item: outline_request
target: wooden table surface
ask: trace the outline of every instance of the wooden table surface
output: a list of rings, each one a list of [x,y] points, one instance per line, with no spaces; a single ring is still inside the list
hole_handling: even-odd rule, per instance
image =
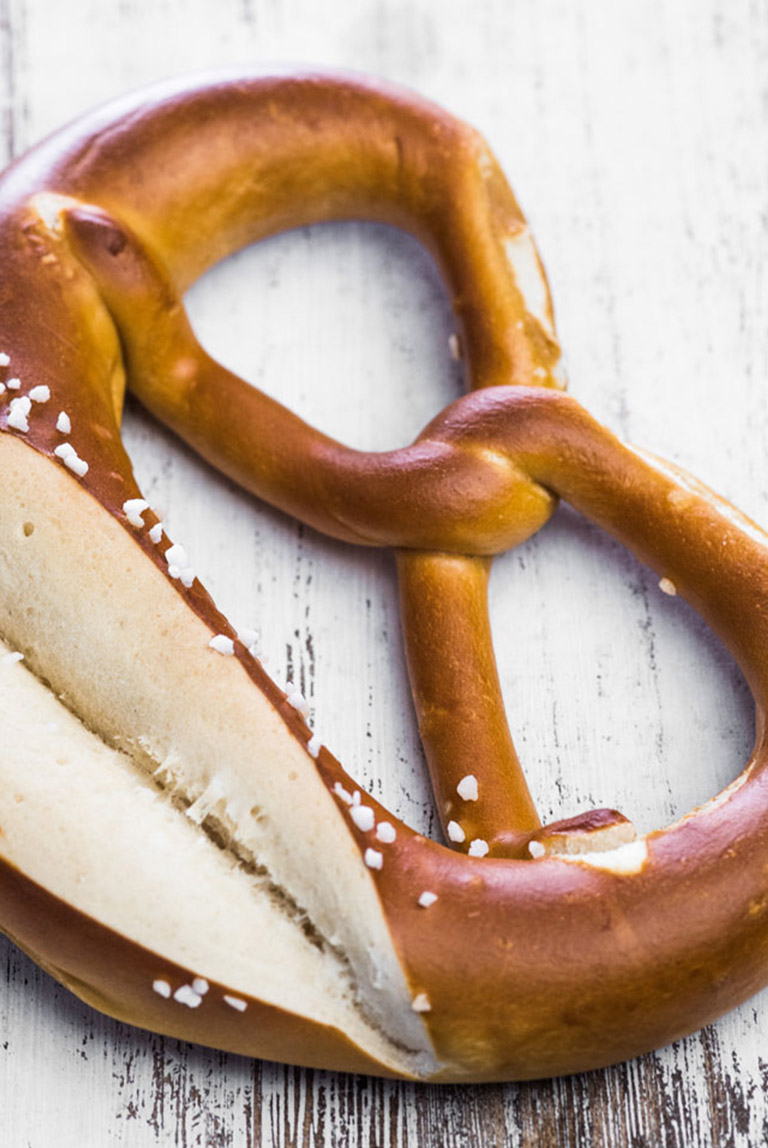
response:
[[[529,216],[551,279],[572,392],[618,433],[686,466],[764,524],[768,518],[768,6],[745,0],[363,0],[348,3],[302,0],[0,0],[0,159],[9,159],[58,125],[96,103],[155,79],[230,63],[312,62],[376,73],[416,88],[477,125],[492,143]],[[698,1035],[636,1061],[574,1078],[517,1085],[449,1088],[399,1084],[253,1062],[136,1031],[83,1007],[4,940],[0,942],[5,977],[0,990],[0,1142],[4,1148],[334,1146],[718,1146],[762,1146],[768,1137],[768,996],[764,993]],[[738,773],[751,745],[753,719],[750,695],[730,658],[683,601],[660,594],[657,578],[565,507],[539,536],[496,563],[492,586],[494,630],[513,730],[539,809],[550,820],[599,804],[621,808],[643,831],[665,823],[717,792]],[[248,499],[202,466],[136,409],[128,409],[125,434],[144,488],[224,610],[240,625],[257,625],[275,666],[300,678],[324,739],[362,783],[412,824],[437,832],[405,680],[391,556],[332,543]],[[405,442],[462,387],[461,371],[446,353],[452,318],[433,265],[415,242],[388,228],[351,224],[310,228],[262,244],[210,273],[188,297],[193,320],[210,351],[325,430],[360,447],[381,449]]]

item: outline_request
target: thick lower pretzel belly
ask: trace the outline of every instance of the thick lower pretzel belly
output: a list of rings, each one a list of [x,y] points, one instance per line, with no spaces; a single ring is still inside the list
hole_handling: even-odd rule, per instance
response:
[[[7,718],[0,759],[0,926],[73,991],[111,1014],[154,1029],[236,1051],[311,1065],[441,1080],[519,1079],[596,1067],[649,1049],[696,1029],[768,980],[764,741],[766,546],[762,533],[689,479],[625,447],[560,390],[559,357],[546,281],[520,210],[480,136],[442,111],[401,92],[349,77],[276,75],[161,88],[74,124],[13,165],[0,181],[0,350],[11,359],[0,368],[0,693]],[[600,810],[541,828],[506,728],[487,621],[485,586],[491,556],[527,537],[548,519],[559,495],[612,532],[679,588],[725,640],[744,669],[759,707],[756,757],[730,789],[678,824],[638,840],[621,814]],[[257,494],[340,539],[397,548],[410,674],[441,816],[450,847],[423,839],[359,789],[305,724],[299,698],[280,691],[213,603],[142,498],[119,436],[125,379],[143,402],[205,457]],[[333,442],[210,360],[193,337],[180,296],[205,267],[245,243],[300,222],[367,217],[405,226],[427,244],[441,267],[457,314],[472,393],[442,412],[409,448],[365,455]]]

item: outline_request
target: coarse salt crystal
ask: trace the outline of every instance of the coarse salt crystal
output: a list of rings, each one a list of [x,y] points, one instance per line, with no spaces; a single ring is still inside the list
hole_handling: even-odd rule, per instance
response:
[[[153,982],[152,988],[157,994],[167,999],[171,997],[171,986],[166,980],[158,979]]]
[[[149,538],[153,543],[157,544],[162,540],[163,528],[162,523],[157,522],[149,531]]]
[[[677,589],[675,583],[667,577],[663,577],[659,582],[659,587],[662,592],[670,596],[675,596],[677,593]]]
[[[13,377],[6,380],[6,385],[8,390],[19,390],[21,386],[21,379],[17,377]]]
[[[146,500],[139,498],[126,500],[123,505],[123,510],[130,524],[137,528],[142,528],[144,524],[142,516],[143,512],[148,509],[149,505]]]
[[[10,411],[8,415],[8,425],[12,428],[26,434],[29,430],[28,416],[31,409],[31,402],[27,395],[12,400],[10,406]]]
[[[436,894],[430,891],[423,891],[418,899],[418,905],[424,908],[428,908],[436,902],[438,898]]]
[[[56,428],[60,433],[67,434],[71,433],[71,421],[69,416],[65,411],[61,411],[58,416],[56,424]]]
[[[248,627],[238,630],[238,638],[243,645],[249,649],[258,643],[259,634],[253,629]]]
[[[457,786],[457,792],[463,801],[478,801],[478,784],[477,779],[474,775],[470,774],[461,779]]]
[[[179,572],[179,576],[182,583],[186,588],[191,588],[195,580],[196,575],[192,567],[187,566]]]
[[[334,785],[333,792],[343,801],[348,805],[352,805],[353,801],[352,795],[337,781]]]
[[[175,1000],[191,1008],[197,1008],[202,1002],[202,996],[196,992],[191,985],[182,985],[172,994]]]
[[[223,999],[229,1006],[238,1011],[243,1012],[247,1009],[247,1002],[239,998],[224,993]]]
[[[0,396],[4,393],[6,389],[5,384],[0,382]]]
[[[164,556],[169,566],[174,565],[180,570],[188,566],[188,559],[184,547],[174,542],[166,551]]]
[[[537,841],[533,840],[529,842],[528,847],[529,854],[534,858],[538,858],[544,856],[546,851],[544,845]]]
[[[211,639],[208,644],[210,648],[223,655],[231,657],[234,653],[234,644],[232,639],[222,634],[218,634]]]
[[[478,838],[471,841],[468,852],[469,856],[480,857],[486,856],[489,851],[489,844],[483,839]]]
[[[450,840],[456,843],[464,842],[466,836],[465,832],[459,824],[455,821],[452,820],[448,822],[447,829],[447,833]]]
[[[10,356],[4,352],[0,352],[0,366],[4,367],[10,365]]]
[[[322,744],[320,737],[314,733],[307,744],[307,751],[315,759],[318,757]]]
[[[364,855],[365,865],[372,869],[381,870],[383,865],[383,855],[381,852],[371,848],[367,848]]]
[[[389,844],[395,841],[396,837],[396,831],[393,825],[386,821],[381,821],[376,828],[376,838],[383,843]]]
[[[309,713],[309,706],[306,699],[300,690],[295,689],[290,692],[287,699],[289,704],[299,712],[302,716],[307,717]]]
[[[205,978],[199,977],[195,977],[192,982],[192,987],[197,994],[201,996],[205,995],[209,990],[209,983]]]
[[[431,1011],[431,1003],[427,994],[422,992],[415,996],[412,1001],[412,1010],[419,1013]]]
[[[71,470],[80,477],[84,477],[87,473],[89,469],[89,465],[86,461],[82,459],[76,454],[70,456],[64,460],[64,464]]]
[[[29,397],[33,402],[40,403],[45,403],[49,401],[51,396],[50,388],[46,385],[39,385],[32,388],[29,392]]]
[[[375,821],[373,808],[362,805],[353,805],[350,810],[350,815],[357,828],[364,832],[370,831],[374,826]]]
[[[54,454],[61,459],[66,466],[81,477],[87,473],[89,468],[88,463],[81,459],[70,443],[65,443],[55,448]]]

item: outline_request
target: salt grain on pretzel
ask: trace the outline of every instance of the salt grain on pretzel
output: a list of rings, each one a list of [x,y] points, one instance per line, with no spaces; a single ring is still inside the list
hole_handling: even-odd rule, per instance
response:
[[[236,1052],[321,1067],[441,1081],[522,1079],[595,1068],[674,1040],[740,1002],[768,981],[768,831],[764,721],[747,770],[726,791],[678,823],[640,838],[616,810],[591,810],[542,827],[505,723],[485,601],[491,558],[535,533],[562,497],[631,548],[712,625],[741,664],[762,714],[768,704],[768,546],[760,530],[678,470],[625,446],[565,394],[546,280],[523,215],[483,138],[442,110],[398,89],[343,76],[279,74],[172,83],[95,113],[21,157],[0,183],[0,365],[34,385],[0,413],[0,656],[30,654],[1,678],[4,729],[0,750],[0,925],[76,994],[125,1021]],[[211,463],[255,494],[343,542],[395,547],[409,672],[446,845],[417,834],[355,785],[244,646],[235,641],[177,545],[162,554],[160,523],[145,531],[119,426],[126,382],[141,402]],[[369,455],[336,443],[209,358],[195,340],[182,303],[186,290],[208,267],[247,242],[316,220],[368,218],[408,228],[436,255],[452,302],[471,392],[436,415],[410,447]],[[56,422],[30,403],[47,388],[64,407]]]
[[[322,746],[322,742],[318,735],[313,735],[307,744],[307,750],[310,755],[311,756],[316,759]]]

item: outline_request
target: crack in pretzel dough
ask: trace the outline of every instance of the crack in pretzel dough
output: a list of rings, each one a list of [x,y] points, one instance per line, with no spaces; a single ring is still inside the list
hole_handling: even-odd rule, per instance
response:
[[[334,802],[307,754],[259,692],[252,689],[239,662],[209,649],[210,630],[188,611],[162,572],[146,561],[130,536],[84,490],[76,489],[63,469],[9,436],[0,436],[0,464],[9,478],[23,465],[25,479],[5,484],[0,493],[0,531],[5,543],[0,559],[0,634],[26,657],[21,665],[2,664],[5,680],[32,672],[60,698],[55,704],[73,711],[103,746],[97,750],[148,774],[181,804],[192,806],[206,790],[220,788],[210,813],[216,818],[203,832],[177,810],[176,818],[208,845],[215,826],[239,861],[230,873],[272,904],[301,939],[299,952],[317,951],[337,972],[313,977],[341,1002],[337,1023],[383,1061],[409,1073],[434,1072],[434,1061],[398,969],[371,880]],[[77,899],[89,889],[74,879],[64,898],[109,923],[111,898],[119,909],[122,882],[115,876],[96,907]],[[78,580],[81,592],[78,623],[60,613],[61,580]],[[305,1012],[324,1022],[329,1012],[316,992]],[[405,1002],[406,1027],[391,1026],[392,1000]],[[118,609],[101,612],[92,603],[100,586]],[[297,861],[308,851],[325,858],[326,871]],[[46,763],[29,741],[36,765],[26,773],[30,782]],[[37,615],[45,616],[47,641],[42,649],[35,625]],[[273,962],[278,984],[291,947],[286,941],[284,959]],[[251,865],[267,876],[257,887],[246,870]],[[118,659],[113,673],[104,670],[103,657]],[[56,889],[55,865],[44,882]],[[142,931],[143,943],[151,947],[152,929]],[[276,1003],[286,1008],[286,994],[277,992]],[[24,869],[35,877],[34,855]],[[27,727],[21,710],[21,744]],[[310,924],[308,937],[302,927],[305,915]],[[206,975],[200,958],[194,971]]]

